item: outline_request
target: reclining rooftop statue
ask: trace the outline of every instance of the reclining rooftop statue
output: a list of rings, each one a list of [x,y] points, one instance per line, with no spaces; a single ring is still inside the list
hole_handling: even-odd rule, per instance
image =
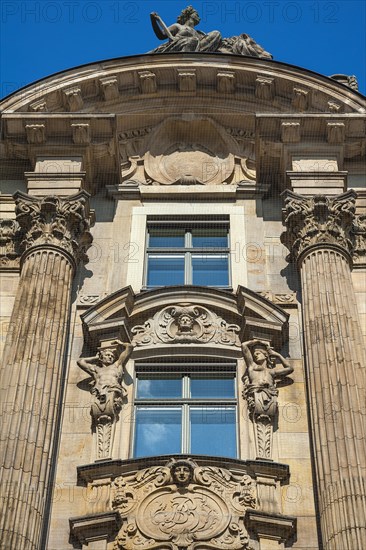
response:
[[[181,13],[177,19],[177,22],[168,27],[163,21],[158,14],[154,12],[150,14],[153,29],[157,37],[161,40],[169,40],[150,52],[151,53],[182,52],[213,52],[224,53],[272,59],[272,55],[267,52],[248,35],[243,33],[241,35],[228,38],[223,38],[220,32],[216,30],[206,33],[196,30],[195,27],[200,22],[200,18],[197,12],[192,6],[188,6]]]

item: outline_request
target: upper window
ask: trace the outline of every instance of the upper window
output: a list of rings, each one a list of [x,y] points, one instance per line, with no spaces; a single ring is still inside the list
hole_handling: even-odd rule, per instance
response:
[[[229,265],[229,231],[228,222],[224,220],[216,220],[212,222],[174,222],[170,223],[162,222],[148,222],[146,285],[149,288],[164,286],[189,284],[211,286],[225,288],[230,286]]]
[[[209,364],[204,368],[201,364],[175,368],[157,364],[138,367],[136,383],[135,410],[134,458],[154,455],[188,453],[230,457],[235,458],[237,454],[236,419],[236,384],[234,364],[219,365]]]

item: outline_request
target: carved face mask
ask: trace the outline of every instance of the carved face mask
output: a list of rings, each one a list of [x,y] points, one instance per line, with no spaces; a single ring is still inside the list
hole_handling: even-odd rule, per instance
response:
[[[174,467],[172,471],[172,475],[173,479],[177,485],[186,485],[190,482],[191,478],[191,471],[189,467],[184,465],[181,465]]]

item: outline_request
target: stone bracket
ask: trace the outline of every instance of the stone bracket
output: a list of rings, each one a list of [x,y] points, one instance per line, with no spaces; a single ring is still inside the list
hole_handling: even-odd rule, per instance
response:
[[[73,539],[81,544],[87,544],[99,540],[113,540],[121,526],[121,522],[119,512],[107,512],[95,514],[72,518],[69,519],[70,531],[71,538]]]
[[[246,510],[245,524],[249,532],[253,532],[259,538],[274,540],[280,543],[287,543],[295,536],[297,527],[297,519],[292,516],[286,516],[278,514],[269,514],[261,511],[251,510]]]

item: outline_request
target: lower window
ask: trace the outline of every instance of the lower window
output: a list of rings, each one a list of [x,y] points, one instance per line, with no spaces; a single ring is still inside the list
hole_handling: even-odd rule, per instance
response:
[[[161,371],[167,367],[155,365],[155,372],[138,372],[136,382],[134,452],[135,457],[181,453],[233,457],[237,457],[237,424],[236,417],[237,411],[235,365],[227,365],[216,371],[214,365],[207,366],[205,371],[193,371],[184,373]]]

